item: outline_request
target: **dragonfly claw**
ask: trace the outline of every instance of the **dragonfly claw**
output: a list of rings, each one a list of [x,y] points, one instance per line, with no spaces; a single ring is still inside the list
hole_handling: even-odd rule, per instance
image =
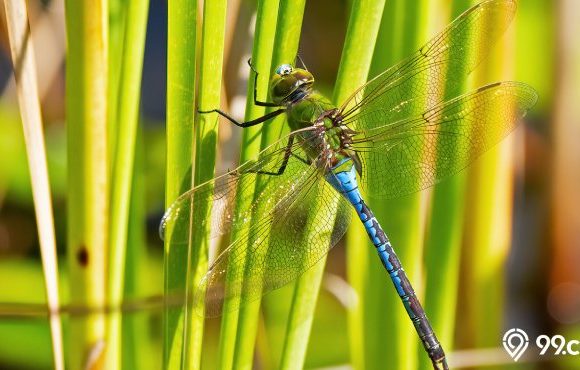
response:
[[[247,61],[248,64],[250,68],[253,72],[257,74],[258,73],[256,69],[254,67],[252,63],[252,58],[250,57]]]

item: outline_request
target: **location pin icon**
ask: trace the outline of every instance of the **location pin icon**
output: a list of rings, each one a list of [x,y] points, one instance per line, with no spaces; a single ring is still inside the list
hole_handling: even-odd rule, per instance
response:
[[[504,348],[510,356],[514,361],[518,361],[523,354],[526,350],[529,344],[529,339],[526,333],[522,330],[518,328],[514,328],[509,330],[504,334],[503,339],[503,344]]]

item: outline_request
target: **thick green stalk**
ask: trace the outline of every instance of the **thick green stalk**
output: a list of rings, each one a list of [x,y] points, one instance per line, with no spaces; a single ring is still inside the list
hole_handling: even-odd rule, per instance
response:
[[[166,186],[166,206],[170,205],[179,195],[191,187],[192,179],[191,174],[193,139],[192,132],[194,112],[195,63],[196,41],[196,22],[197,0],[169,0],[168,5],[168,60],[167,83],[167,151]],[[188,254],[186,248],[172,247],[170,238],[165,238],[164,280],[165,295],[169,297],[183,296],[186,289],[186,277]],[[181,364],[183,337],[183,317],[182,312],[185,306],[185,300],[182,307],[166,308],[164,320],[164,369],[179,369]]]
[[[106,264],[108,251],[109,185],[107,126],[108,31],[108,10],[107,1],[90,1],[66,0],[67,60],[66,82],[68,154],[68,233],[67,238],[70,275],[71,300],[73,304],[90,307],[103,307],[106,303]],[[105,317],[101,313],[71,321],[69,367],[75,369],[85,368],[93,364],[86,364],[89,354],[99,362],[103,357],[103,347],[105,343]]]
[[[367,241],[367,235],[358,221],[349,234],[347,256],[349,278],[359,295],[358,306],[350,313],[349,320],[351,335],[351,351],[355,368],[360,369],[381,369],[385,367],[385,355],[388,355],[388,367],[395,369],[410,369],[415,367],[417,342],[416,333],[398,296],[392,287],[392,283],[379,260],[375,248]],[[423,237],[423,220],[420,194],[389,201],[374,199],[371,193],[369,200],[374,213],[386,232],[419,296],[421,291],[419,283],[421,254]],[[427,13],[423,10],[425,1],[417,2],[398,1],[388,2],[384,13],[370,76],[374,76],[413,52],[426,35],[424,23],[420,19]]]
[[[109,272],[108,303],[114,307],[120,306],[123,298],[126,258],[127,239],[131,193],[137,126],[139,119],[139,108],[141,80],[149,0],[133,0],[128,3],[124,44],[129,46],[123,50],[118,97],[118,109],[115,124],[118,141],[112,163],[113,169],[111,205]],[[107,338],[108,343],[106,368],[111,369],[121,368],[121,321],[122,317],[118,310],[109,316]]]
[[[155,289],[150,289],[153,278],[142,273],[150,271],[148,264],[146,219],[145,174],[145,155],[143,125],[137,127],[135,150],[135,159],[132,179],[131,198],[128,223],[127,246],[127,261],[125,274],[126,278],[124,286],[124,296],[126,300],[144,297]],[[123,326],[122,369],[157,370],[160,364],[159,359],[151,354],[157,355],[161,353],[153,347],[158,345],[153,339],[151,328],[151,320],[153,315],[158,314],[148,309],[135,312],[123,312],[122,328]]]
[[[459,277],[465,201],[466,173],[459,173],[446,181],[435,186],[432,193],[432,206],[425,244],[425,266],[426,274],[425,299],[424,306],[436,334],[447,354],[451,352],[454,342],[455,318],[459,289]],[[468,1],[453,2],[453,9],[448,13],[453,13],[454,17],[438,17],[452,19],[470,7]],[[432,363],[427,356],[422,355],[422,349],[419,348],[420,369],[432,369]],[[447,90],[445,92],[445,98],[450,99],[460,94],[462,89]],[[458,76],[448,75],[446,80],[455,82],[464,75]],[[463,76],[465,80],[463,85],[467,85],[467,78]],[[439,30],[431,30],[433,34]],[[467,50],[468,53],[477,51]]]
[[[513,135],[487,152],[469,168],[468,191],[465,224],[465,251],[464,257],[466,275],[463,280],[467,291],[471,298],[468,305],[462,308],[462,316],[471,320],[472,327],[465,328],[473,330],[470,344],[475,347],[490,347],[502,333],[503,324],[505,285],[497,278],[504,275],[507,256],[511,245],[511,238],[513,187],[513,147],[514,139]],[[513,79],[514,65],[513,57],[514,43],[514,26],[498,42],[493,57],[475,71],[475,84],[479,86],[486,81],[507,80]]]
[[[30,174],[43,270],[48,309],[50,313],[49,320],[52,341],[53,363],[56,370],[64,370],[64,356],[61,318],[57,313],[59,309],[58,267],[53,212],[48,171],[36,72],[34,49],[30,32],[26,2],[22,0],[8,0],[4,2],[7,28],[22,121]]]
[[[279,5],[279,1],[262,0],[258,2],[252,59],[252,64],[259,73],[257,84],[257,96],[259,100],[264,101],[268,99],[268,91],[269,73],[276,29],[276,23]],[[228,370],[233,368],[234,356],[236,349],[236,335],[238,327],[238,320],[239,312],[236,308],[239,303],[239,298],[225,300],[221,325],[218,353],[218,369]],[[242,147],[239,162],[243,163],[257,156],[260,150],[261,132],[260,125],[243,129],[242,136]],[[255,119],[265,114],[265,108],[253,104],[254,79],[248,67],[249,76],[245,120]],[[246,209],[250,206],[253,195],[253,191],[243,194],[239,194],[236,200],[236,212]],[[232,234],[232,241],[238,235],[245,229],[233,229]],[[240,184],[240,189],[244,188],[243,184]]]
[[[201,109],[208,107],[218,107],[220,103],[225,33],[225,26],[227,2],[223,0],[204,1],[199,78],[199,87],[198,104]],[[218,127],[219,117],[217,113],[198,114],[195,126],[195,153],[193,171],[193,186],[206,182],[214,177],[214,173],[218,135]],[[186,310],[186,342],[185,346],[186,356],[183,362],[182,369],[201,370],[204,318],[193,307]],[[189,265],[186,277],[187,284],[193,287],[197,287],[207,269],[207,262],[210,231],[209,227],[211,223],[207,223],[207,228],[192,236],[188,260]],[[211,218],[211,200],[207,198],[196,198],[194,204],[206,218]],[[191,288],[187,286],[188,296],[193,292]]]
[[[277,19],[277,24],[271,64],[267,70],[268,74],[280,60],[294,59],[297,51],[305,3],[301,0],[297,1],[283,0],[279,4]],[[248,369],[252,367],[254,349],[259,319],[260,300],[242,304],[240,311],[234,358],[234,369]],[[261,149],[263,149],[278,139],[283,132],[287,132],[284,123],[278,120],[273,120],[262,127]],[[255,274],[256,268],[250,265],[246,265],[246,274]],[[260,214],[259,209],[255,214]],[[247,99],[253,99],[251,95]]]
[[[359,86],[366,81],[380,21],[380,16],[384,6],[385,0],[377,0],[358,3],[353,5],[348,27],[339,71],[333,97],[334,103],[341,103]],[[281,360],[281,369],[294,369],[303,367],[314,313],[324,271],[326,256],[321,261],[303,274],[296,282],[287,328],[287,332]],[[310,214],[306,217],[316,223],[318,205],[313,203]]]
[[[308,271],[301,277],[297,283],[288,322],[284,348],[282,356],[281,368],[302,368],[308,342],[307,340],[311,327],[312,317],[316,302],[318,288],[313,286],[309,279],[312,271]],[[306,0],[281,1],[278,16],[275,44],[270,71],[274,70],[279,65],[285,63],[293,63],[297,55]],[[268,126],[263,128],[262,147],[265,147],[290,130],[285,122],[285,117],[281,116],[273,120]],[[310,291],[310,296],[306,293],[308,288],[304,287],[305,283],[314,288],[314,292]]]

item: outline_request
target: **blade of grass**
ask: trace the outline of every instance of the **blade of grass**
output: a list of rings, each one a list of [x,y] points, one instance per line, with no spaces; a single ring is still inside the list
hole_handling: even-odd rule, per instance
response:
[[[125,276],[126,280],[124,287],[124,300],[138,299],[151,293],[151,282],[154,278],[145,276],[144,272],[150,271],[147,247],[146,228],[145,165],[144,138],[143,125],[137,127],[135,150],[135,160],[133,174],[129,215],[129,224],[127,238],[127,260]],[[124,313],[122,324],[123,329],[122,334],[123,345],[122,350],[122,369],[159,369],[160,360],[155,356],[161,352],[155,350],[156,343],[152,339],[151,321],[156,312],[148,309],[140,310],[136,312]]]
[[[416,351],[418,342],[414,328],[396,292],[391,289],[392,283],[377,258],[375,248],[367,240],[366,232],[357,222],[349,235],[347,255],[349,278],[359,294],[358,305],[350,314],[351,349],[355,368],[368,369],[382,369],[385,365],[385,352],[387,348],[389,368],[397,369],[410,369],[416,367]],[[376,200],[369,193],[369,200],[376,217],[383,225],[419,297],[421,293],[420,279],[423,235],[423,209],[420,194],[390,201]],[[426,37],[426,1],[412,2],[399,0],[388,3],[384,13],[371,72],[374,76],[413,52]]]
[[[300,34],[304,12],[304,8],[306,4],[305,0],[289,1],[284,0],[280,2],[278,11],[274,44],[276,46],[273,52],[269,72],[282,63],[292,63],[294,60],[298,51],[298,45],[300,38]],[[285,117],[280,116],[262,128],[262,140],[261,147],[264,148],[279,138],[283,133],[288,131],[288,127],[285,123]],[[242,331],[247,330],[239,337],[241,338],[250,333],[254,339],[245,343],[240,343],[242,347],[254,349],[255,339],[259,317],[251,314],[244,317],[243,323],[240,327]],[[245,362],[250,363],[251,358],[247,356]],[[257,308],[259,307],[258,303],[251,303]],[[301,343],[306,347],[307,341]]]
[[[88,1],[66,0],[65,4],[67,37],[66,106],[68,146],[68,221],[67,238],[70,275],[71,300],[73,304],[90,307],[103,307],[106,302],[106,264],[108,251],[109,181],[107,123],[108,35],[108,6],[106,1]],[[105,317],[101,313],[71,321],[69,366],[74,369],[84,368],[102,360],[105,340]]]
[[[224,0],[204,1],[201,46],[201,54],[199,76],[199,87],[198,104],[201,109],[208,107],[218,107],[220,103],[225,33],[225,26],[227,2]],[[195,152],[193,172],[193,185],[200,184],[214,177],[218,132],[218,113],[198,114],[195,126]],[[183,363],[182,369],[201,369],[204,317],[189,307],[186,311],[186,342],[185,346],[186,356]],[[207,271],[207,264],[210,224],[208,223],[207,229],[202,232],[192,236],[188,261],[189,265],[186,277],[187,284],[195,288]],[[207,218],[211,218],[211,201],[207,198],[196,199],[194,206],[202,209]]]
[[[370,67],[373,52],[383,9],[385,4],[385,0],[352,3],[350,17],[333,97],[333,101],[338,104],[348,97],[352,92],[366,81]],[[280,369],[286,369],[303,368],[313,317],[325,267],[326,256],[314,266],[303,274],[296,282],[288,322]],[[316,213],[317,205],[313,204],[311,213],[307,216],[309,220],[317,220]]]
[[[450,353],[453,348],[455,324],[455,316],[459,290],[459,277],[465,203],[466,177],[465,173],[460,173],[433,188],[430,217],[425,245],[425,309],[428,314],[434,330],[447,353]],[[469,1],[457,1],[452,4],[451,12],[455,17],[470,7]],[[432,369],[432,364],[428,357],[423,355],[420,347],[419,352],[420,369]],[[460,95],[462,89],[456,89],[452,91],[447,88],[445,94],[446,99]],[[447,80],[460,78],[458,76],[448,75]],[[448,20],[453,17],[441,17]],[[473,49],[466,52],[478,52]],[[466,77],[463,86],[467,83]],[[443,8],[441,3],[439,9]]]
[[[169,0],[168,5],[167,100],[167,147],[166,188],[165,201],[167,207],[182,193],[190,189],[192,182],[191,171],[193,147],[193,135],[192,131],[194,111],[195,63],[196,41],[196,22],[197,0]],[[166,308],[164,318],[164,369],[180,369],[183,339],[183,317],[182,313],[185,302],[182,307]],[[178,248],[172,249],[170,238],[166,238],[164,257],[164,294],[169,297],[182,295],[186,288],[186,274],[188,257],[187,250]]]
[[[280,60],[290,58],[292,62],[297,52],[304,9],[304,1],[281,0],[279,4],[271,65],[265,70],[270,72]],[[252,302],[242,303],[240,310],[235,352],[234,357],[234,369],[251,368],[254,356],[254,350],[259,320],[259,314],[261,299]],[[276,119],[262,126],[261,145],[262,150],[278,139],[288,129],[281,120]],[[255,274],[256,270],[254,266],[247,265],[245,274]],[[254,99],[249,94],[248,100]],[[255,214],[261,214],[258,209]],[[261,187],[258,183],[257,188]]]
[[[133,0],[128,2],[124,45],[130,46],[123,49],[118,94],[118,112],[114,125],[117,129],[117,137],[118,141],[114,155],[111,194],[110,241],[108,303],[114,307],[118,307],[122,303],[125,279],[126,254],[132,179],[133,181],[136,133],[139,116],[139,109],[141,78],[149,0]],[[120,311],[115,311],[109,316],[107,335],[108,347],[107,351],[106,368],[111,369],[121,368],[121,322],[122,318]]]
[[[125,34],[126,16],[128,5],[126,0],[109,0],[109,50],[108,54],[109,58],[108,97],[108,129],[109,155],[112,159],[116,152],[117,137],[118,125],[117,127],[119,95],[119,89]]]
[[[268,73],[282,63],[293,63],[297,53],[301,27],[304,13],[305,1],[297,1],[281,0],[279,7],[277,17],[274,46],[270,68],[266,69]],[[244,305],[240,311],[240,320],[236,345],[235,368],[252,366],[259,320],[260,301],[255,301]],[[261,148],[262,150],[280,138],[289,129],[285,123],[285,117],[278,117],[262,127]],[[246,274],[255,274],[253,266],[246,266]]]
[[[279,5],[279,1],[258,0],[252,57],[252,64],[260,72],[257,83],[257,98],[262,101],[267,100],[268,95],[269,71],[271,63],[271,59],[276,31],[277,17]],[[221,321],[220,338],[218,350],[218,369],[225,370],[232,370],[236,348],[236,336],[238,328],[239,312],[236,308],[240,302],[238,297],[237,299],[229,299],[224,302],[223,316]],[[242,147],[239,161],[242,163],[256,157],[260,150],[261,127],[254,126],[243,129],[242,138]],[[265,114],[265,108],[253,104],[254,79],[250,76],[248,86],[245,120],[252,120]],[[240,192],[236,200],[236,212],[249,208],[254,194]],[[232,241],[240,233],[244,232],[244,229],[234,229],[232,233]],[[241,184],[239,188],[243,189],[245,185]]]
[[[503,319],[505,286],[499,277],[504,276],[504,269],[511,242],[513,179],[513,136],[508,138],[487,152],[469,168],[467,203],[464,230],[463,270],[465,275],[463,280],[465,291],[469,296],[468,305],[462,308],[464,318],[471,322],[458,324],[471,331],[471,345],[477,348],[497,345],[497,339],[501,334]],[[479,86],[488,81],[510,79],[514,71],[513,53],[514,27],[511,27],[506,33],[495,48],[493,56],[474,72],[474,85]]]
[[[31,40],[27,9],[25,0],[4,0],[11,54],[14,68],[19,103],[20,107],[30,172],[43,269],[48,308],[50,313],[49,320],[51,334],[54,366],[56,370],[64,370],[64,359],[61,320],[58,314],[59,306],[58,269],[53,213],[49,180],[38,91],[34,50]]]

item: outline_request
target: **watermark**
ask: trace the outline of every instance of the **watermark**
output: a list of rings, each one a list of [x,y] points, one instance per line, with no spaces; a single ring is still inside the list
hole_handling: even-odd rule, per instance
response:
[[[519,359],[527,349],[529,344],[529,338],[525,331],[518,328],[514,328],[509,330],[504,334],[503,339],[503,345],[505,349],[510,356],[514,361],[518,361]]]
[[[551,336],[543,334],[536,337],[535,343],[539,350],[539,356],[549,355],[560,356],[580,356],[580,340],[573,339],[569,340],[562,335],[553,335]],[[517,328],[512,328],[505,333],[503,337],[503,346],[507,353],[514,361],[518,361],[521,357],[528,349],[530,340],[527,334],[524,330]]]

